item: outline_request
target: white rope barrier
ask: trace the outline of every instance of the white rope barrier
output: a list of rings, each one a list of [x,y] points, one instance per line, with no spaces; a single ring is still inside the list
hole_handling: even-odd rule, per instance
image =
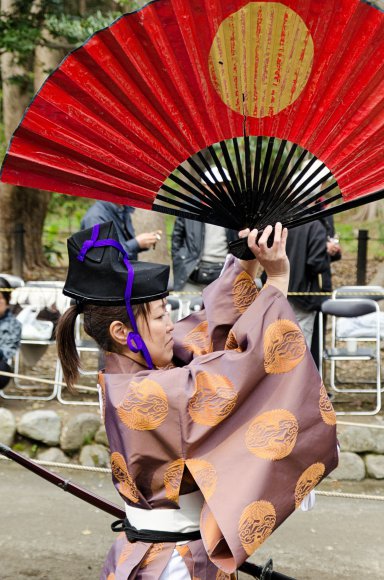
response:
[[[110,468],[105,468],[94,466],[90,466],[75,464],[54,462],[42,460],[37,460],[33,459],[34,463],[42,466],[49,467],[53,467],[63,469],[71,469],[81,471],[87,471],[103,473],[107,474],[111,474],[112,472]],[[0,455],[0,459],[8,461],[12,461],[13,460],[5,456]]]
[[[340,492],[334,492],[315,490],[315,494],[319,496],[332,497],[351,499],[369,500],[373,500],[384,501],[384,496],[377,495],[359,494],[348,493]]]
[[[0,376],[7,376],[7,377],[20,379],[35,382],[39,382],[44,384],[53,385],[67,386],[66,382],[61,382],[50,379],[46,379],[40,378],[36,376],[30,376],[12,373],[13,372],[0,371]],[[78,389],[86,390],[94,392],[98,392],[98,388],[94,387],[82,385],[74,385],[75,388]]]
[[[58,463],[40,460],[33,460],[36,464],[48,467],[53,467],[61,469],[70,469],[80,471],[87,471],[108,474],[112,473],[111,469],[93,466],[89,466],[74,464]],[[325,491],[316,490],[315,493],[319,496],[340,498],[349,499],[372,500],[384,501],[384,496],[378,495],[359,494],[339,492]],[[10,462],[12,461],[10,458],[0,455],[0,459]]]
[[[384,429],[384,424],[382,425],[371,424],[365,423],[358,423],[341,421],[337,421],[337,425],[355,426],[360,427],[366,427],[374,429]]]
[[[63,289],[59,286],[19,286],[21,287],[9,288],[0,288],[0,293],[7,292],[14,293],[18,289],[34,293],[35,292],[41,293],[48,289],[51,290],[59,290]],[[363,296],[371,295],[375,296],[384,295],[384,291],[377,290],[375,291],[343,291],[341,295],[344,296],[356,296],[365,295]],[[288,292],[288,295],[302,295],[331,296],[333,292],[322,292]],[[201,291],[171,291],[170,295],[180,296],[187,295],[201,295]]]

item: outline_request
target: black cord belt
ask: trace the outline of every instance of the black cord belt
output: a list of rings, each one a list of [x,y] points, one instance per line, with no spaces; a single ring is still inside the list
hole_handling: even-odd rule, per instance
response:
[[[149,543],[159,543],[168,542],[173,543],[185,541],[192,541],[201,539],[200,531],[184,533],[180,532],[171,532],[142,529],[139,530],[130,524],[129,520],[125,518],[126,519],[114,521],[111,525],[112,532],[125,532],[127,538],[130,543],[134,543],[138,541]],[[273,571],[273,567],[272,560],[270,559],[264,567],[258,566],[249,562],[244,562],[239,568],[239,570],[259,580],[296,580],[283,574]]]
[[[201,539],[200,531],[190,532],[185,533],[179,532],[170,532],[153,530],[141,529],[139,530],[130,524],[129,520],[126,518],[123,520],[117,520],[110,525],[113,532],[120,532],[124,531],[129,542],[133,543],[139,541],[153,543],[192,541]]]

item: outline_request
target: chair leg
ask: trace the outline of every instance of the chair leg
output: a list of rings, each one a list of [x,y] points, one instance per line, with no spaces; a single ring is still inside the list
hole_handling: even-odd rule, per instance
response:
[[[71,400],[67,400],[62,397],[62,385],[59,385],[58,388],[57,396],[57,400],[62,404],[66,405],[95,406],[99,406],[99,401],[87,401]]]

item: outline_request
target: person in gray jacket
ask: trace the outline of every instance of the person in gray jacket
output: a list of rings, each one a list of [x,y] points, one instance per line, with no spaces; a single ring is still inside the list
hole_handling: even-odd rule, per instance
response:
[[[9,281],[0,276],[0,288],[3,288],[0,292],[0,371],[11,372],[12,370],[9,361],[14,357],[19,347],[21,338],[21,325],[11,312],[9,308],[9,304],[11,295],[11,291],[6,289],[10,288]],[[2,389],[9,383],[10,379],[9,377],[0,375],[0,389]]]
[[[131,216],[134,211],[133,207],[102,201],[96,201],[88,210],[81,221],[81,230],[90,228],[97,224],[113,221],[117,231],[120,242],[126,251],[130,260],[137,260],[140,252],[147,250],[155,246],[157,241],[161,239],[161,230],[151,232],[147,232],[136,235],[132,222]]]

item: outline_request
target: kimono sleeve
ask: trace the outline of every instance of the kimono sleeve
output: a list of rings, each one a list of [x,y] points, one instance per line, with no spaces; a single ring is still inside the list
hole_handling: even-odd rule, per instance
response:
[[[200,311],[192,314],[176,324],[173,335],[175,342],[174,352],[176,357],[185,364],[189,363],[194,357],[204,355],[215,351],[224,349],[231,328],[257,297],[258,291],[254,281],[234,257],[230,256],[227,261],[222,275],[203,291],[203,300],[204,308]]]
[[[337,465],[336,418],[315,365],[288,302],[280,292],[271,286],[262,290],[256,300],[237,321],[231,331],[231,341],[226,350],[198,357],[183,369],[189,373],[185,414],[182,418],[183,438],[186,443],[186,465],[206,498],[201,517],[201,533],[207,553],[214,564],[230,574],[264,542],[267,538],[300,504],[305,496]]]

